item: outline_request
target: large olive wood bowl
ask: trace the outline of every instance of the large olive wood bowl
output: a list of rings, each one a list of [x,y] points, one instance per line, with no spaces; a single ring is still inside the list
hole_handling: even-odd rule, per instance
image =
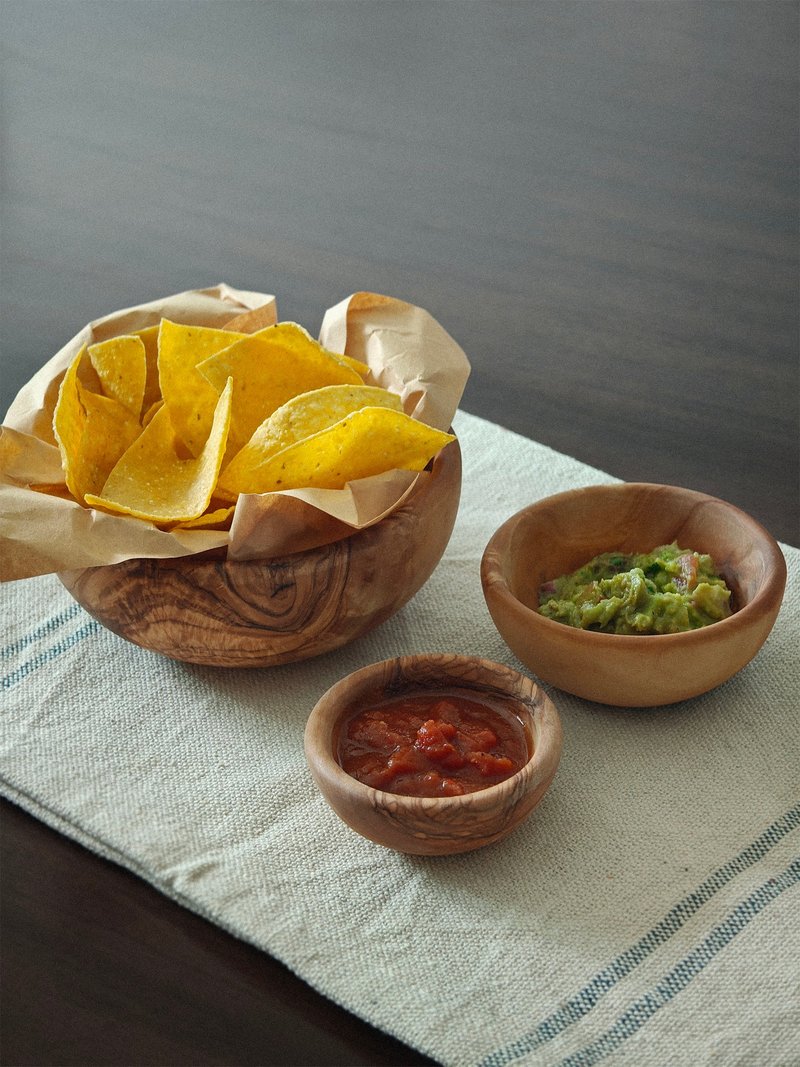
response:
[[[470,851],[503,839],[523,821],[540,802],[556,773],[562,749],[562,731],[559,716],[549,697],[529,678],[507,667],[479,658],[437,654],[401,657],[370,665],[340,680],[321,697],[308,719],[304,741],[306,757],[313,779],[334,811],[356,832],[379,844],[401,852],[422,855],[442,855]],[[524,722],[532,752],[527,764],[507,780],[478,791],[457,796],[423,797],[399,795],[370,787],[347,774],[336,760],[338,731],[342,721],[354,712],[397,695],[444,690],[460,690],[479,702],[482,698],[503,702]]]
[[[182,661],[222,667],[266,667],[305,659],[336,649],[374,629],[405,605],[431,576],[447,545],[458,509],[461,484],[461,456],[458,441],[451,442],[434,458],[429,477],[420,480],[405,502],[379,523],[326,546],[277,558],[237,562],[188,556],[170,560],[134,559],[112,565],[61,573],[59,577],[74,598],[104,626],[135,644]]]
[[[481,579],[486,602],[497,629],[519,660],[544,681],[586,699],[618,706],[650,706],[670,704],[704,693],[731,677],[752,659],[764,643],[777,617],[786,581],[786,562],[775,540],[760,524],[731,504],[699,492],[666,485],[628,483],[573,490],[541,500],[515,514],[496,531],[486,547],[481,564]],[[710,554],[733,594],[734,612],[729,618],[687,633],[647,636],[608,634],[579,630],[538,614],[538,591],[543,582],[573,571],[596,555],[605,551],[644,552],[674,540],[682,547]]]

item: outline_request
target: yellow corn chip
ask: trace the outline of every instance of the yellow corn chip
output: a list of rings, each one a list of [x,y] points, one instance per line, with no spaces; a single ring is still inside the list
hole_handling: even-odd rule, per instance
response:
[[[324,387],[295,396],[280,407],[256,430],[248,442],[222,471],[219,481],[219,493],[229,499],[235,499],[240,491],[247,491],[240,488],[258,478],[258,472],[273,456],[299,441],[303,440],[336,423],[352,412],[364,407],[384,407],[400,412],[402,408],[399,396],[379,387],[346,385],[333,385]]]
[[[166,405],[157,411],[148,425],[111,471],[100,495],[86,495],[87,503],[157,523],[173,523],[195,519],[206,511],[212,496],[224,453],[230,419],[232,383],[228,383],[218,401],[206,442],[197,458],[181,459],[176,450],[169,410]]]
[[[365,381],[370,373],[370,367],[365,363],[345,354],[338,353],[334,353],[338,359],[355,371]]]
[[[85,347],[73,359],[61,384],[54,413],[53,430],[60,452],[67,486],[75,500],[83,503],[87,494],[96,493],[102,488],[110,471],[140,432],[140,424],[123,405],[114,399],[93,393],[81,384],[78,371],[86,353]]]
[[[207,386],[221,392],[229,376],[235,380],[228,457],[232,455],[246,444],[258,426],[276,410],[293,396],[328,385],[347,384],[363,385],[362,377],[336,354],[328,352],[301,327],[293,323],[280,323],[236,342],[206,359],[197,369],[205,376]]]
[[[228,529],[235,509],[233,505],[221,507],[208,511],[193,519],[186,520],[175,525],[170,529]]]
[[[146,381],[142,411],[148,411],[156,401],[161,397],[158,374],[158,343],[160,324],[133,331],[133,334],[141,339],[145,349],[146,367]]]
[[[164,402],[159,398],[148,408],[145,409],[141,422],[143,429],[147,426],[157,412],[159,410],[164,406]]]
[[[81,446],[87,419],[86,412],[80,401],[78,390],[78,368],[86,352],[85,347],[79,351],[70,364],[60,385],[53,418],[53,427],[54,435],[59,447],[66,483],[76,500],[82,500],[89,478],[85,477],[80,462]]]
[[[178,439],[192,456],[198,457],[208,437],[218,400],[226,385],[226,380],[216,383],[216,389],[197,369],[197,364],[246,335],[207,327],[181,325],[162,318],[159,336],[158,370],[161,393]]]
[[[297,488],[341,489],[350,481],[396,469],[421,470],[436,453],[455,438],[415,420],[403,413],[386,408],[367,407],[359,409],[333,425],[275,454],[248,477],[242,476],[238,483],[238,492],[258,494]]]
[[[296,488],[340,489],[351,481],[397,469],[420,470],[452,437],[404,415],[400,396],[366,382],[371,368],[356,359],[324,349],[302,326],[289,322],[270,324],[275,309],[241,317],[246,332],[178,324],[162,318],[160,324],[92,344],[77,355],[63,378],[54,412],[53,431],[60,450],[67,488],[42,485],[42,491],[70,493],[80,502],[175,529],[229,530],[239,493],[261,494]]]
[[[146,382],[147,370],[145,348],[141,338],[131,335],[124,335],[88,346],[88,353],[91,363],[99,377],[104,395],[118,401],[138,420],[141,414]]]

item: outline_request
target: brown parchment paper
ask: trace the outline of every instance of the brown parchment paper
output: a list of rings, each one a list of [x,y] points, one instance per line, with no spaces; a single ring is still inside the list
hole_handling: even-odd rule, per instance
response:
[[[277,321],[276,297],[222,285],[181,293],[110,314],[88,324],[47,362],[19,392],[0,427],[0,581],[114,563],[137,557],[169,558],[224,548],[229,559],[268,558],[323,545],[375,523],[400,504],[418,479],[430,476],[425,472],[396,471],[352,482],[342,490],[297,490],[239,497],[230,531],[199,530],[167,531],[128,516],[115,516],[79,505],[68,494],[52,428],[53,412],[62,375],[81,346],[158,323],[163,316],[177,322],[253,332]],[[369,381],[400,394],[407,414],[441,430],[449,430],[471,368],[463,351],[427,311],[391,297],[360,291],[325,312],[319,340],[330,349],[360,359],[370,367]],[[33,487],[48,486],[47,494]]]

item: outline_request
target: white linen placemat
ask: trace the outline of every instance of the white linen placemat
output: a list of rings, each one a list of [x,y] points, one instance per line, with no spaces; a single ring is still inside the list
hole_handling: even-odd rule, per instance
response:
[[[49,575],[0,588],[3,620],[1,770],[3,794],[94,851],[130,869],[182,904],[282,960],[312,986],[351,1011],[447,1065],[695,1065],[712,1063],[772,1067],[800,1063],[800,720],[798,716],[800,551],[783,545],[790,573],[777,626],[754,661],[717,691],[666,709],[628,710],[603,707],[548,689],[562,716],[565,746],[559,772],[541,807],[507,841],[473,853],[436,859],[398,855],[362,839],[341,823],[318,794],[305,767],[302,744],[305,721],[318,696],[343,675],[377,659],[424,651],[477,654],[521,669],[492,625],[480,588],[479,559],[493,529],[525,504],[563,489],[615,479],[464,412],[455,422],[465,461],[460,514],[447,553],[425,588],[396,617],[353,645],[312,661],[264,670],[221,670],[184,665],[131,646],[95,623]]]

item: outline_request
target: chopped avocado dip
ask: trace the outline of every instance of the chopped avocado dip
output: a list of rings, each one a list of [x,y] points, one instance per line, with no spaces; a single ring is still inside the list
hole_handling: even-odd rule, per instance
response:
[[[703,627],[731,615],[731,591],[716,571],[711,556],[682,548],[673,543],[643,554],[602,553],[573,573],[544,583],[540,589],[539,610],[543,616],[573,627],[607,633],[634,635],[679,633]]]

